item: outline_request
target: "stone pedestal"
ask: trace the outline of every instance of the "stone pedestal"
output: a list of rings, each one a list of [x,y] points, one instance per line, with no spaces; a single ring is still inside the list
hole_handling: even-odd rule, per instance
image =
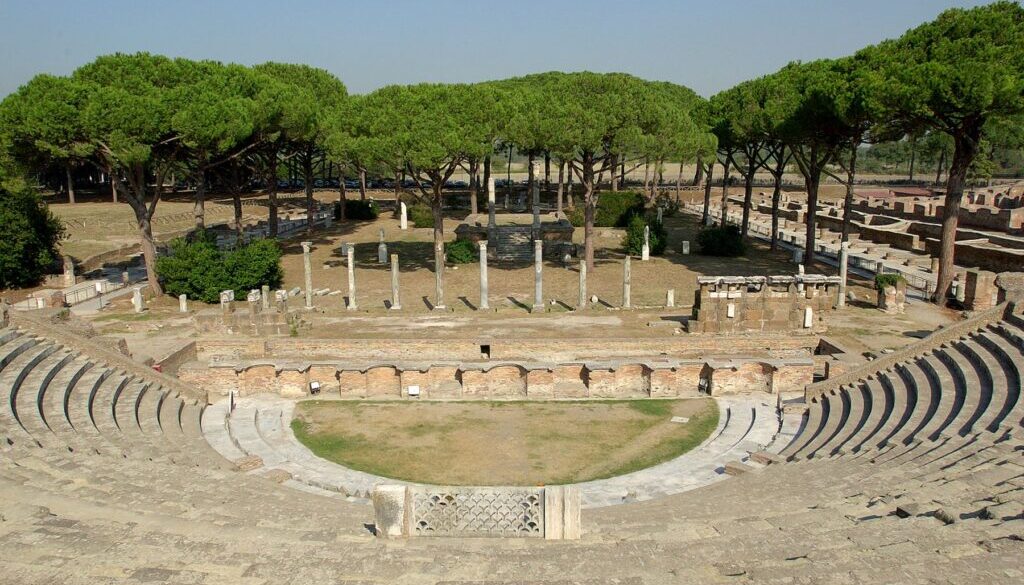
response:
[[[383,264],[388,264],[388,251],[383,228],[381,228],[379,233],[378,254],[378,263]]]
[[[271,304],[270,291],[270,287],[267,285],[262,285],[261,290],[262,308],[266,310],[270,308]]]
[[[132,302],[133,308],[135,313],[141,313],[145,307],[142,295],[142,291],[141,287],[134,287],[132,293]]]
[[[73,260],[69,257],[65,256],[63,259],[63,283],[66,288],[77,284],[77,278],[75,274],[75,266]]]
[[[408,216],[407,207],[405,202],[400,202],[400,229],[405,231],[408,227]]]
[[[688,241],[682,241],[681,244],[681,253],[684,255],[689,255],[690,253],[690,242]]]
[[[188,313],[188,302],[186,294],[180,294],[178,298],[179,304],[179,312],[184,313]]]
[[[967,271],[964,295],[964,300],[967,310],[982,311],[993,307],[997,302],[996,274],[992,272],[978,269],[971,269]]]
[[[666,293],[666,308],[674,308],[675,306],[674,293],[674,289],[668,289]]]

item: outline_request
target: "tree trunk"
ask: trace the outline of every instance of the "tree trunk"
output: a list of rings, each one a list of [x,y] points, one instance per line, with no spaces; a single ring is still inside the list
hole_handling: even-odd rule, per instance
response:
[[[359,182],[360,200],[365,202],[366,196],[366,170],[363,168],[359,168]]]
[[[741,235],[745,238],[748,234],[749,220],[752,203],[752,194],[754,174],[756,170],[756,163],[753,161],[748,161],[747,171],[744,175],[744,204],[742,212],[741,229]]]
[[[118,195],[116,185],[112,174],[109,176],[111,177],[110,182],[111,188],[112,202],[117,203],[118,201]]]
[[[698,157],[696,163],[696,169],[695,174],[693,180],[693,186],[697,186],[700,185],[703,179],[704,171],[704,165],[701,157]],[[680,168],[680,173],[682,173],[682,168]]]
[[[478,212],[478,189],[477,178],[479,166],[479,162],[474,159],[469,162],[469,172],[470,176],[469,185],[469,190],[471,214],[476,215]]]
[[[558,179],[556,203],[558,213],[561,214],[563,210],[563,199],[564,177],[565,161],[559,161],[558,170]]]
[[[779,208],[781,197],[781,189],[782,173],[774,174],[774,184],[772,197],[771,220],[771,250],[774,251],[778,249],[778,235],[779,213]]]
[[[431,203],[433,218],[433,223],[435,282],[435,308],[445,307],[444,298],[443,277],[445,265],[444,260],[443,212],[442,203],[442,182],[435,176],[432,181],[433,197]]]
[[[649,161],[645,160],[644,165],[644,178],[643,187],[645,199],[647,199],[649,205],[651,200],[650,193],[650,174]]]
[[[584,194],[584,238],[585,261],[588,271],[593,275],[594,265],[594,224],[597,200],[594,191],[594,158],[592,153],[584,153],[581,166],[581,181]]]
[[[537,180],[535,176],[533,163],[534,161],[534,156],[531,151],[528,156],[528,180],[527,184],[526,195],[527,199],[531,196],[535,181]],[[527,207],[529,207],[529,203],[527,203]]]
[[[940,157],[937,165],[936,176],[934,183],[936,185],[940,185],[941,177],[945,161],[946,154],[946,150],[944,147],[940,152]]]
[[[67,165],[65,167],[67,188],[68,200],[70,204],[75,204],[75,190],[71,166]]]
[[[849,163],[847,170],[847,180],[845,197],[844,202],[844,209],[841,232],[841,242],[847,242],[849,238],[850,223],[852,220],[852,211],[854,192],[854,183],[856,170],[857,154],[857,148],[855,145],[851,151]]]
[[[242,235],[242,206],[240,194],[241,189],[238,164],[236,160],[232,160],[230,167],[230,183],[229,188],[232,195],[233,205],[234,224],[236,233],[240,239]]]
[[[547,191],[550,189],[550,165],[551,159],[549,151],[545,151],[544,156],[544,190]]]
[[[916,158],[916,141],[911,141],[910,146],[911,150],[910,153],[909,174],[908,178],[910,182],[914,181],[915,166]]]
[[[820,169],[815,166],[805,179],[805,183],[808,195],[806,219],[806,236],[804,265],[808,267],[812,266],[814,262],[815,241],[816,231],[816,209],[820,179]]]
[[[275,152],[271,156],[268,167],[268,206],[269,210],[268,221],[268,229],[270,237],[277,237],[278,233],[278,213],[277,190],[277,156]]]
[[[195,229],[200,230],[205,229],[205,205],[206,183],[205,169],[200,168],[195,175],[196,184],[194,210],[194,217]]]
[[[704,192],[704,204],[701,225],[701,229],[708,225],[710,208],[710,204],[712,189],[714,163],[708,164],[707,174],[705,179]]]
[[[151,220],[144,211],[141,217],[137,216],[141,237],[141,246],[149,285],[151,290],[155,296],[163,296],[163,290],[158,278],[156,267],[156,247],[152,233]]]
[[[347,190],[346,188],[344,175],[339,167],[340,180],[339,183],[339,221],[346,220],[346,215]],[[396,206],[398,200],[396,198]]]
[[[980,126],[976,129],[971,129],[963,135],[954,137],[954,151],[947,178],[946,191],[943,211],[939,269],[934,301],[939,304],[944,303],[953,280],[955,269],[955,240],[959,213],[967,172],[978,151],[981,130]]]
[[[683,173],[682,170],[683,166],[681,161],[677,174],[676,181],[676,189],[675,200],[678,205],[681,198],[681,190]]]
[[[619,182],[616,177],[614,170],[613,170],[611,174],[611,181],[610,188],[611,192],[617,192],[619,189]],[[618,168],[618,155],[612,155],[612,168],[615,169]]]
[[[729,169],[730,162],[727,157],[723,164],[724,170],[721,203],[721,226],[724,227],[727,225],[728,197]]]
[[[491,159],[490,155],[486,155],[484,159],[483,166],[483,175],[482,186],[484,190],[489,189],[489,185],[491,176]]]
[[[313,168],[312,155],[304,157],[303,163],[303,176],[307,215],[307,233],[312,234],[316,229],[315,225],[316,217],[316,204],[313,195]]]

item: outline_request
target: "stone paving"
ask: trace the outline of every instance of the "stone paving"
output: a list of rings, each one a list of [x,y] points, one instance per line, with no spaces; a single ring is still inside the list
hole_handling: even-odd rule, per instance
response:
[[[202,425],[204,435],[212,446],[227,459],[234,461],[253,456],[261,458],[262,466],[249,472],[258,475],[267,475],[281,469],[291,475],[287,485],[304,484],[303,488],[323,491],[332,496],[340,495],[354,501],[365,501],[377,484],[416,485],[354,470],[317,457],[295,438],[290,427],[295,401],[273,395],[258,395],[238,400],[233,413],[228,416],[230,398],[209,405],[204,413]],[[716,399],[720,412],[718,426],[703,444],[677,458],[649,468],[617,477],[580,483],[584,508],[591,508],[652,499],[693,489],[725,479],[724,464],[733,460],[748,462],[750,453],[773,448],[780,450],[786,443],[774,441],[780,432],[781,416],[771,398],[730,396]],[[800,415],[788,414],[789,426],[799,425]]]

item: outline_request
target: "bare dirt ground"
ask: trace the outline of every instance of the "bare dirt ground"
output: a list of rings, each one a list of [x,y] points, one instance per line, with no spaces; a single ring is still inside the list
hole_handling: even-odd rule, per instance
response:
[[[710,398],[686,400],[589,401],[581,402],[436,402],[419,403],[324,401],[304,401],[297,406],[293,426],[298,437],[317,455],[355,469],[402,480],[449,485],[535,485],[568,483],[619,475],[669,460],[700,444],[717,427],[717,408]],[[670,422],[673,415],[689,418],[687,423]]]

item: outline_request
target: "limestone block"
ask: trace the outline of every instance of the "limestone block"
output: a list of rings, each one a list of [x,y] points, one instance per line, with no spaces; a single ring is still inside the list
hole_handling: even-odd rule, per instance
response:
[[[408,536],[407,523],[409,516],[410,501],[407,494],[408,490],[405,486],[395,485],[381,485],[375,487],[372,493],[375,521],[375,535],[380,538],[390,538]]]

